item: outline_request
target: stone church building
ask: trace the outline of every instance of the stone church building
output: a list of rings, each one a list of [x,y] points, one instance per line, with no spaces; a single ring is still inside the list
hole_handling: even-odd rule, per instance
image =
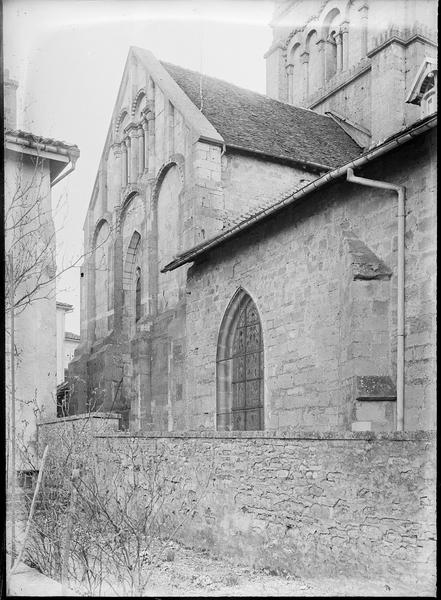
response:
[[[84,226],[85,261],[81,273],[81,342],[69,367],[70,413],[119,412],[130,430],[292,430],[338,431],[434,429],[436,404],[435,385],[436,88],[437,55],[434,0],[278,0],[272,21],[273,43],[266,53],[267,95],[259,94],[203,74],[161,61],[146,49],[130,48]]]

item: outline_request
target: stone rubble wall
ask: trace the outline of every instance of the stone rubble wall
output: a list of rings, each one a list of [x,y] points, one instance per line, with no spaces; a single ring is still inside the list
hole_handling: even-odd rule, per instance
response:
[[[96,430],[95,420],[88,419],[88,433],[78,418],[75,426],[76,436],[82,431],[85,438],[92,432],[92,445],[79,443],[78,447],[87,447],[104,467],[104,483],[111,481],[116,457],[130,457],[123,471],[126,477],[142,476],[142,468],[152,457],[166,467],[164,473],[174,474],[172,480],[181,481],[191,510],[177,534],[183,543],[232,559],[238,563],[285,570],[298,576],[359,576],[374,579],[399,577],[411,585],[434,585],[435,561],[435,432],[359,432],[355,433],[243,432],[189,432],[175,433],[155,432],[139,435],[117,432],[115,419],[101,419],[102,432]],[[51,440],[52,448],[56,446],[61,426],[66,432],[66,424],[53,422],[40,425],[40,439]],[[171,517],[182,520],[182,510]]]

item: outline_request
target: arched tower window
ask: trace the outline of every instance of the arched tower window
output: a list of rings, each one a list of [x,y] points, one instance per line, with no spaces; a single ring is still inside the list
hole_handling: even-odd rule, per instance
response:
[[[324,20],[323,27],[323,38],[325,41],[325,80],[328,81],[341,69],[342,57],[342,52],[341,37],[339,26],[341,20],[341,16],[338,9],[334,7],[328,14]]]
[[[327,40],[326,51],[326,80],[331,79],[335,74],[337,70],[337,48],[336,37],[337,33],[334,30],[329,33]]]
[[[137,267],[135,275],[135,321],[138,322],[141,317],[141,268]]]
[[[261,324],[256,305],[248,294],[243,290],[239,290],[233,299],[223,319],[219,336],[217,360],[217,429],[222,430],[264,430],[263,345]]]
[[[302,100],[303,90],[303,78],[300,60],[300,43],[296,43],[291,49],[289,53],[289,58],[286,70],[288,79],[288,103],[298,103]]]

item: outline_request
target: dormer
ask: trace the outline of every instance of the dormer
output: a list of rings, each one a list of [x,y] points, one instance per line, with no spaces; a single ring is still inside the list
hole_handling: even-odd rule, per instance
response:
[[[426,56],[415,77],[406,101],[408,103],[417,105],[421,107],[421,118],[436,112],[437,108],[437,59]]]

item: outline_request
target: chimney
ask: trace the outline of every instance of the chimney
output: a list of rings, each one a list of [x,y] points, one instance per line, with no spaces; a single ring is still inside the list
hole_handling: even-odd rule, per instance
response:
[[[17,125],[17,108],[16,91],[18,87],[18,82],[9,78],[9,70],[5,69],[4,74],[4,127],[10,129],[16,129]]]

